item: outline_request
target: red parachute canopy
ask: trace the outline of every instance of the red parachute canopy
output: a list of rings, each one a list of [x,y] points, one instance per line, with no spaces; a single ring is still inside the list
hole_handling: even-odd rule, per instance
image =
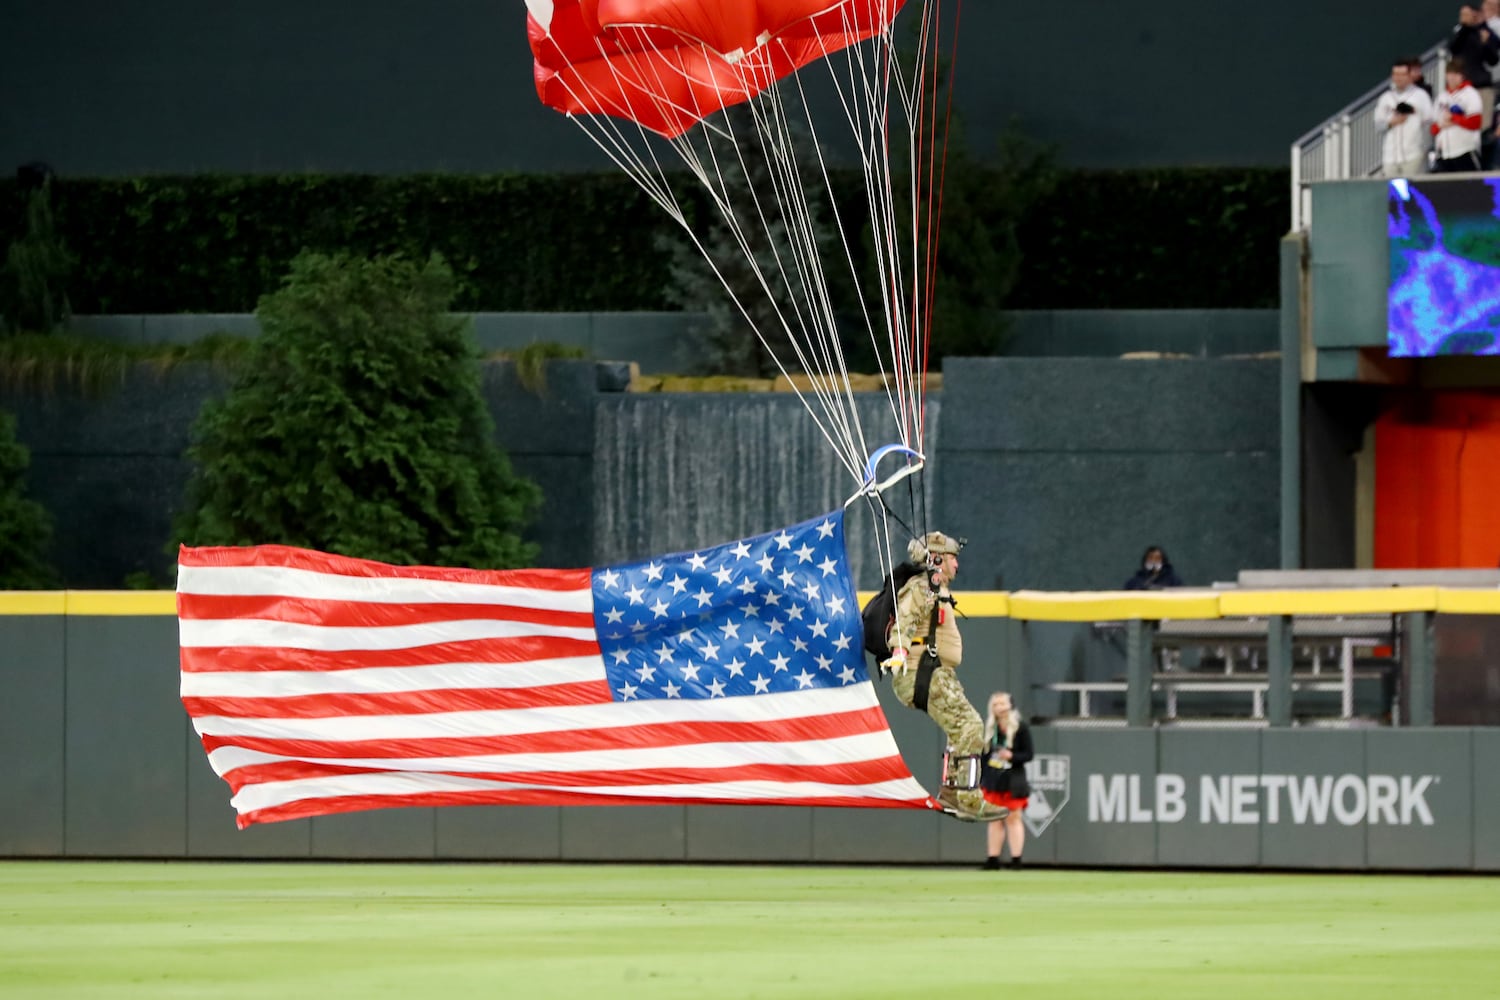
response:
[[[669,138],[676,137],[713,112],[747,100],[800,67],[884,31],[906,0],[550,0],[528,0],[528,34],[535,60],[535,80],[541,102],[569,114],[604,114],[625,118]]]

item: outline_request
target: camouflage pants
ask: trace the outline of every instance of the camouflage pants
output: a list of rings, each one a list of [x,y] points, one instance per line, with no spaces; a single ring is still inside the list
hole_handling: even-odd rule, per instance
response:
[[[933,671],[929,692],[927,713],[943,730],[955,754],[962,755],[979,754],[983,747],[983,722],[979,714],[967,698],[953,667],[941,666]],[[893,691],[902,704],[913,707],[917,670],[911,669],[896,673],[893,677]]]

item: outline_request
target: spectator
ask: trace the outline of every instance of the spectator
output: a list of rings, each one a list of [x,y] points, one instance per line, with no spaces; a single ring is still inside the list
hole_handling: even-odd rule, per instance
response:
[[[1482,9],[1486,26],[1495,37],[1500,38],[1500,0],[1483,0]],[[1490,162],[1492,169],[1500,169],[1500,141],[1500,113],[1496,113],[1486,126],[1494,125],[1494,131],[1490,136],[1488,144],[1491,152]],[[1492,93],[1500,94],[1500,60],[1491,70]]]
[[[1418,58],[1413,58],[1408,61],[1408,66],[1412,84],[1421,90],[1431,99],[1433,95],[1432,86],[1425,81],[1422,61]]]
[[[1430,97],[1411,82],[1411,59],[1395,61],[1391,70],[1391,86],[1378,100],[1374,114],[1377,127],[1383,131],[1382,150],[1382,175],[1388,177],[1411,176],[1423,172],[1429,138],[1427,128],[1433,120],[1433,109]]]
[[[1436,137],[1437,160],[1434,168],[1436,172],[1453,172],[1476,171],[1481,169],[1479,154],[1483,121],[1480,98],[1468,79],[1462,66],[1456,63],[1449,63],[1445,73],[1448,90],[1438,99],[1431,131]]]
[[[1487,124],[1493,115],[1495,104],[1490,68],[1500,63],[1500,37],[1487,25],[1484,13],[1477,6],[1465,5],[1459,10],[1459,20],[1449,41],[1450,66],[1456,62],[1462,67],[1464,77],[1474,88],[1481,101],[1481,114],[1483,122]]]
[[[1163,548],[1154,545],[1147,548],[1142,556],[1141,567],[1122,587],[1127,590],[1151,590],[1183,586]]]
[[[1483,0],[1481,7],[1481,13],[1485,26],[1495,38],[1500,39],[1500,0]],[[1491,78],[1492,82],[1500,81],[1500,59],[1491,70]]]
[[[1010,854],[1009,867],[1021,868],[1026,830],[1022,815],[1028,803],[1030,789],[1024,766],[1035,756],[1029,728],[1014,706],[1009,692],[995,692],[990,696],[985,726],[986,750],[980,782],[985,800],[997,808],[1008,810],[1002,822],[989,822],[986,832],[987,848],[986,870],[999,870],[1002,848],[1008,843]]]

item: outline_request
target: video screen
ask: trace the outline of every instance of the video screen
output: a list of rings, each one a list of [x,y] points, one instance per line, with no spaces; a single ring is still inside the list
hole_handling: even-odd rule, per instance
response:
[[[1388,223],[1390,270],[1388,297],[1388,344],[1391,357],[1427,357],[1445,355],[1500,355],[1500,177],[1451,181],[1391,179],[1388,190]]]

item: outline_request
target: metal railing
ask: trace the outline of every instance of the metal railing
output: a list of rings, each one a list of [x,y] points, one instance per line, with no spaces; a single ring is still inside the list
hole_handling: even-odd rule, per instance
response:
[[[1380,170],[1383,133],[1374,120],[1375,104],[1389,86],[1388,80],[1376,86],[1295,141],[1291,147],[1292,231],[1301,231],[1310,225],[1310,182],[1328,180],[1343,180],[1373,176]],[[1442,87],[1448,56],[1444,43],[1439,43],[1421,55],[1425,82],[1439,91]]]

